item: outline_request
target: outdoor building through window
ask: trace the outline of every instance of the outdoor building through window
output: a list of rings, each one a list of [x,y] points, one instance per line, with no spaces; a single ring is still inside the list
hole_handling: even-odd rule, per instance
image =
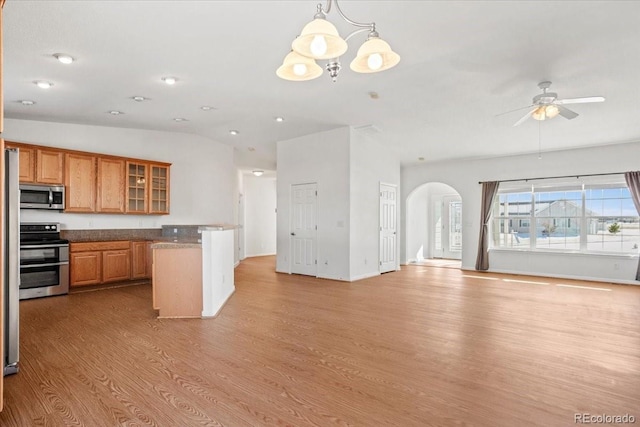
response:
[[[542,180],[524,183],[501,183],[493,206],[491,228],[491,240],[493,248],[624,254],[638,254],[640,243],[640,218],[622,175],[608,175],[608,176]]]

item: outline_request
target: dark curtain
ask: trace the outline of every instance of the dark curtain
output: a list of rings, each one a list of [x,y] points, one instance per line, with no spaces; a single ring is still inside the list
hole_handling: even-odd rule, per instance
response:
[[[489,269],[489,259],[488,248],[489,244],[488,225],[491,215],[491,211],[494,199],[498,189],[499,182],[496,181],[492,182],[482,182],[482,189],[481,220],[481,225],[478,250],[476,265],[476,270],[483,270],[485,271]]]
[[[636,171],[634,172],[629,172],[625,173],[625,179],[633,200],[636,208],[640,215],[640,172]],[[640,281],[640,259],[636,275],[636,280]]]

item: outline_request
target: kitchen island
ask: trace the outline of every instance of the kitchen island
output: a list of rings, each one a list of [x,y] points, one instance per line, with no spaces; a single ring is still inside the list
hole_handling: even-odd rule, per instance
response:
[[[164,241],[154,243],[151,247],[153,251],[153,308],[159,311],[158,318],[209,318],[217,315],[235,290],[234,281],[234,231],[236,227],[232,225],[197,225],[198,237],[169,237]]]

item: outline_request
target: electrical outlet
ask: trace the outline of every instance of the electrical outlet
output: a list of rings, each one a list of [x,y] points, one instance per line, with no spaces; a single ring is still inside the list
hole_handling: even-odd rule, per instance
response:
[[[619,270],[619,263],[614,263],[614,270]]]

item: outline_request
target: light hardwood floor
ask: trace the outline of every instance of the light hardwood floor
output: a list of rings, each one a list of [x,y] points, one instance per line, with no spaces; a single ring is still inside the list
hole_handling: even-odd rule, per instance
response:
[[[0,415],[0,426],[159,426],[163,427],[276,425],[283,426],[461,426],[574,426],[574,413],[621,415],[629,413],[640,422],[640,287],[561,281],[549,279],[474,273],[445,268],[407,266],[401,271],[353,283],[339,282],[275,273],[273,256],[244,260],[236,270],[236,291],[217,319],[157,320],[151,306],[150,285],[131,286],[21,302],[21,372],[5,379],[5,410]]]

